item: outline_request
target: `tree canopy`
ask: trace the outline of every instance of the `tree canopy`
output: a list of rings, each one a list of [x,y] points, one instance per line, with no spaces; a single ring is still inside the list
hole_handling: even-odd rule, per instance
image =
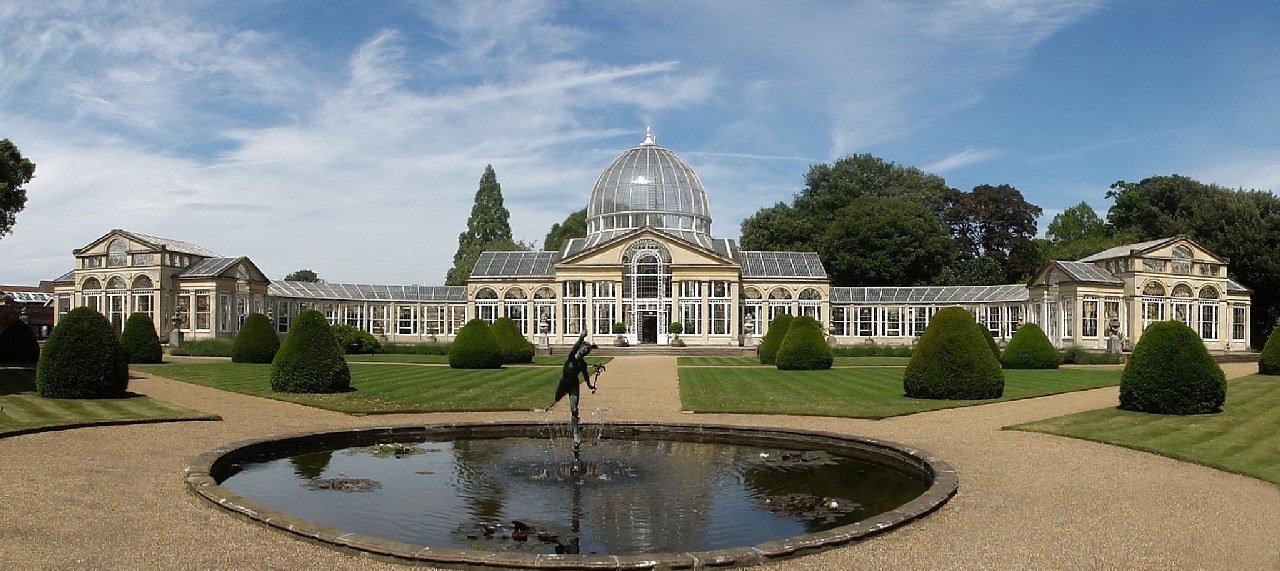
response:
[[[491,165],[487,164],[474,197],[474,203],[467,224],[467,229],[459,235],[458,248],[454,256],[453,266],[446,275],[445,285],[463,285],[469,276],[481,252],[488,250],[500,251],[505,249],[526,250],[528,247],[506,248],[502,246],[517,244],[513,239],[509,220],[510,215],[503,202],[500,185],[497,180],[495,171]]]
[[[1118,231],[1109,226],[1088,203],[1083,201],[1078,204],[1068,208],[1054,217],[1046,228],[1045,238],[1037,241],[1043,260],[1076,260],[1118,245],[1133,243],[1138,241],[1130,231]]]
[[[543,241],[543,250],[550,251],[559,251],[564,242],[572,238],[586,237],[586,207],[570,214],[562,223],[553,224]]]
[[[285,276],[283,280],[290,281],[317,282],[322,281],[315,272],[309,269],[302,269],[293,272]]]
[[[34,176],[36,165],[24,157],[16,146],[8,139],[2,139],[0,143],[0,239],[10,233],[16,221],[16,215],[24,208],[27,201],[26,189],[24,187]]]

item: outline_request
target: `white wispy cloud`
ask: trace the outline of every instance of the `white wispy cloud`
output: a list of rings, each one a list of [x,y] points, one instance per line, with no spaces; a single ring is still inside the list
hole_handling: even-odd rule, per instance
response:
[[[941,173],[945,173],[951,170],[976,164],[989,160],[999,155],[999,151],[992,149],[966,149],[935,162],[925,165],[922,169],[928,172]]]

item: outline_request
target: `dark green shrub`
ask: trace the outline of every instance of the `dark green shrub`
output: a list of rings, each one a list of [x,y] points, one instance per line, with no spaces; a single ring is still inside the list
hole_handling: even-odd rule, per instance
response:
[[[1003,353],[1000,360],[1004,368],[1011,369],[1057,369],[1062,361],[1061,356],[1038,325],[1034,323],[1024,323],[1018,329],[1010,340]]]
[[[383,345],[384,353],[395,354],[443,355],[448,355],[450,344],[446,343],[424,343],[406,344],[388,343]]]
[[[1001,355],[1001,351],[995,339],[992,331],[985,326],[975,321],[975,323],[979,328],[986,340],[989,347],[997,361],[1000,361]]]
[[[502,368],[502,354],[497,340],[490,329],[488,323],[480,319],[472,319],[458,331],[448,353],[449,367],[463,369],[491,369]]]
[[[343,350],[345,354],[374,354],[384,352],[381,343],[370,333],[351,325],[339,324],[331,327],[335,340]]]
[[[531,363],[535,354],[534,346],[521,334],[514,321],[509,318],[504,317],[496,320],[490,328],[490,330],[497,342],[503,363]]]
[[[208,338],[206,339],[199,339],[183,340],[181,347],[170,347],[170,354],[177,356],[198,356],[221,357],[232,357],[233,347],[233,341],[225,339]]]
[[[904,391],[906,396],[915,398],[976,400],[998,398],[1003,394],[1004,381],[1003,372],[969,312],[959,307],[949,307],[940,310],[935,314],[917,344],[904,374]]]
[[[626,333],[626,327],[625,323],[621,322],[616,322],[612,324],[611,329],[612,333],[616,335],[622,335]]]
[[[128,365],[122,348],[112,325],[105,317],[93,309],[82,307],[71,310],[62,317],[46,341],[37,365],[36,388],[40,396],[54,398],[117,398],[125,395],[128,383]]]
[[[791,315],[784,313],[779,313],[770,323],[767,332],[762,340],[759,350],[759,359],[761,364],[776,365],[776,359],[777,353],[793,319]]]
[[[163,358],[163,350],[156,332],[154,323],[148,315],[139,312],[131,314],[125,324],[119,340],[128,363],[161,363]]]
[[[808,316],[799,316],[792,320],[776,354],[776,367],[781,370],[823,370],[831,368],[833,360],[832,354],[826,341],[821,323]]]
[[[863,345],[839,346],[832,348],[833,356],[842,357],[911,357],[913,348],[909,345],[893,345],[861,344]]]
[[[271,321],[264,314],[252,313],[246,317],[232,345],[231,352],[232,361],[238,363],[271,363],[281,346],[280,340]]]
[[[1077,346],[1072,346],[1060,352],[1063,364],[1093,365],[1108,364],[1118,364],[1122,363],[1122,356],[1118,353],[1110,353],[1097,351],[1093,351]]]
[[[27,324],[19,320],[13,320],[0,334],[0,363],[19,363],[24,364],[29,363],[33,364],[38,361],[40,353],[40,347],[37,339]]]
[[[1184,415],[1220,412],[1226,396],[1225,374],[1213,359],[1197,333],[1187,325],[1176,321],[1165,321],[1151,324],[1143,333],[1129,358],[1121,377],[1119,409],[1141,412]]]
[[[332,393],[346,391],[350,386],[350,373],[341,349],[337,344],[329,325],[323,314],[315,310],[306,310],[296,316],[286,337],[272,362],[270,376],[272,391],[296,393]]]
[[[1280,375],[1280,327],[1276,327],[1271,333],[1259,356],[1258,369],[1260,374],[1271,375]]]

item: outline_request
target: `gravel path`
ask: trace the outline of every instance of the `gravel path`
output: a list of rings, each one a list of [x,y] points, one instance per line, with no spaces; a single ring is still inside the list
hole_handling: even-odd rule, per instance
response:
[[[930,569],[1280,569],[1280,486],[1135,451],[1049,435],[999,430],[1003,426],[1116,404],[1117,388],[1107,388],[1037,399],[931,412],[878,421],[808,417],[681,414],[674,357],[629,357],[612,360],[596,395],[583,394],[583,414],[598,419],[725,423],[837,431],[886,439],[930,450],[958,468],[961,492],[937,513],[891,533],[855,545],[764,567],[775,569],[925,568]],[[223,421],[87,428],[0,439],[0,569],[401,569],[405,567],[330,550],[233,518],[185,492],[180,471],[187,459],[217,445],[271,434],[358,426],[496,419],[539,419],[567,413],[563,404],[546,413],[445,414],[356,417],[144,376],[131,382],[132,391],[223,416]],[[1254,365],[1227,365],[1229,377],[1247,374]]]

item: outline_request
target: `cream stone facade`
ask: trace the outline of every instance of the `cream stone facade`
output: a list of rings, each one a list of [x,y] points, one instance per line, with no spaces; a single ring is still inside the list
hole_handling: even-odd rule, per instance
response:
[[[812,316],[825,325],[834,345],[912,345],[940,307],[964,306],[1003,343],[1026,321],[1038,323],[1057,346],[1116,351],[1131,348],[1148,324],[1167,319],[1181,320],[1197,330],[1212,351],[1240,351],[1249,349],[1249,289],[1228,278],[1228,262],[1183,236],[1112,248],[1077,261],[1050,261],[1028,285],[888,287],[834,287],[815,252],[741,251],[733,239],[712,238],[709,203],[699,178],[685,162],[647,136],[642,144],[623,153],[601,173],[588,201],[586,237],[570,239],[558,251],[483,252],[465,286],[409,286],[269,281],[247,257],[226,258],[191,243],[120,230],[112,231],[74,252],[76,268],[55,281],[56,318],[77,306],[95,307],[120,328],[130,313],[140,311],[151,315],[162,338],[175,328],[190,338],[233,337],[248,313],[266,313],[283,335],[298,312],[316,308],[334,324],[345,323],[394,343],[448,342],[469,319],[511,318],[530,340],[539,345],[569,345],[584,331],[597,344],[666,345],[680,341],[690,346],[755,346],[778,313]],[[672,323],[681,323],[681,333],[672,334]]]

